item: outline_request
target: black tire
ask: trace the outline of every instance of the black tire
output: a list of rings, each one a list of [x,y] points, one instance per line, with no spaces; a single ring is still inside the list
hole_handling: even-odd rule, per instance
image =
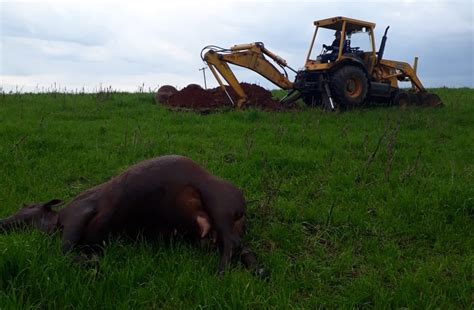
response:
[[[330,87],[333,98],[340,108],[345,109],[349,109],[362,106],[366,100],[369,88],[369,82],[366,74],[361,68],[353,65],[346,65],[331,74]]]

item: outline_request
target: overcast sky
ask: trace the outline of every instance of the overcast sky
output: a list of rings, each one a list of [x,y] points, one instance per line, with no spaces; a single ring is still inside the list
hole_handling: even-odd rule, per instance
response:
[[[391,25],[384,58],[412,63],[414,56],[420,56],[418,74],[426,87],[474,87],[473,51],[474,29],[472,0],[438,1],[434,0],[404,1],[381,0],[345,1],[340,0],[314,1],[168,1],[10,1],[0,0],[0,31],[1,35],[0,64],[1,87],[7,91],[16,87],[25,90],[48,88],[55,83],[70,90],[79,89],[93,90],[101,84],[121,90],[135,91],[144,83],[146,88],[156,88],[161,85],[170,84],[181,88],[190,83],[203,84],[202,72],[197,70],[203,66],[199,53],[208,43],[230,48],[233,44],[263,41],[266,47],[287,60],[291,67],[302,68],[314,28],[312,21],[335,16],[347,16],[376,23],[376,45],[378,46],[385,27]],[[250,70],[236,69],[236,74],[240,81],[253,82],[269,88],[274,86]],[[216,83],[208,71],[208,84],[215,87]]]

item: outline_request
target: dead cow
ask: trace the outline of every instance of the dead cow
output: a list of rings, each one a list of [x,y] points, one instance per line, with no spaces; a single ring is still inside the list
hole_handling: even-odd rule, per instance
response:
[[[239,256],[245,266],[257,271],[257,262],[252,252],[241,245],[241,238],[244,232],[245,212],[246,203],[242,191],[230,183],[211,174],[186,157],[171,155],[156,158],[136,164],[121,174],[106,182],[81,193],[59,211],[55,211],[51,208],[62,204],[61,200],[55,199],[43,204],[36,204],[25,207],[10,217],[0,221],[0,230],[6,232],[13,228],[21,226],[30,226],[50,234],[59,231],[62,237],[62,252],[67,253],[73,250],[80,250],[100,246],[110,235],[123,234],[134,237],[140,234],[150,238],[171,238],[178,234],[189,240],[198,241],[212,236],[216,239],[220,254],[219,272],[223,272],[226,266],[230,263],[233,256]]]

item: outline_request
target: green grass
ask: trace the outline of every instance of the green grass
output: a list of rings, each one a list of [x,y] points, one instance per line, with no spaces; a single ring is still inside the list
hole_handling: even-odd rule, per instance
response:
[[[473,277],[474,157],[474,89],[436,89],[446,105],[443,109],[411,108],[404,110],[384,107],[337,113],[322,112],[316,109],[276,113],[251,110],[202,116],[192,113],[174,112],[155,106],[150,94],[66,95],[0,95],[0,218],[9,215],[26,203],[58,198],[70,199],[83,190],[102,182],[140,160],[165,154],[180,154],[188,156],[215,174],[231,181],[244,190],[250,203],[248,207],[249,230],[246,239],[271,274],[267,281],[255,277],[237,265],[222,277],[216,276],[217,252],[180,242],[151,244],[143,241],[134,244],[118,240],[106,247],[105,254],[97,267],[85,268],[74,265],[69,258],[61,255],[58,236],[47,237],[37,232],[18,232],[0,236],[0,309],[35,308],[182,308],[280,308],[351,307],[472,308]]]

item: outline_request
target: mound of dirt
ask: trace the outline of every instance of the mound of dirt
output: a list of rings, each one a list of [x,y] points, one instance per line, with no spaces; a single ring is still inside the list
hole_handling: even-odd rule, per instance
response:
[[[223,105],[217,100],[211,91],[204,89],[198,85],[194,84],[191,84],[186,87],[171,96],[165,104],[171,107],[176,108],[186,108],[195,110],[210,109],[215,109]]]
[[[195,84],[191,84],[170,96],[167,101],[163,102],[162,103],[170,107],[180,109],[189,109],[199,111],[210,111],[232,106],[232,105],[226,93],[219,87],[212,89],[206,90]],[[271,92],[255,84],[241,83],[241,85],[248,97],[248,103],[242,108],[251,107],[249,106],[256,107],[266,110],[280,110],[283,108],[277,100],[273,100]],[[232,88],[226,86],[226,90],[236,103],[237,96]]]
[[[174,87],[170,85],[165,85],[161,87],[160,87],[157,92],[155,97],[155,101],[157,104],[167,102],[170,96],[176,93],[177,91],[178,90]]]

